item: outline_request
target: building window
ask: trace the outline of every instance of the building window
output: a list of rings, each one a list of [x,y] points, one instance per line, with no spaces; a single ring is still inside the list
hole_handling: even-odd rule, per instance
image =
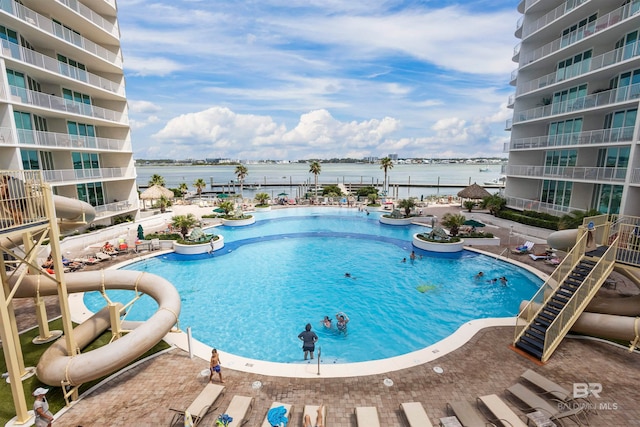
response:
[[[605,116],[604,126],[606,139],[605,137],[604,142],[629,141],[633,138],[634,128],[637,116],[637,109],[630,109],[628,110],[615,112]]]
[[[556,81],[560,81],[574,77],[589,71],[592,54],[592,50],[589,50],[559,62],[557,67],[556,76]]]
[[[631,72],[626,72],[615,78],[611,81],[612,85],[611,87],[616,89],[616,102],[618,102],[638,98],[640,95],[640,70],[635,70]]]
[[[39,170],[40,166],[38,156],[38,152],[35,150],[21,150],[21,155],[23,167],[24,170]]]
[[[95,135],[95,126],[76,122],[68,121],[67,124],[67,130],[72,140],[76,146],[82,146],[86,148],[96,148]]]
[[[576,118],[558,122],[553,122],[549,125],[548,138],[548,145],[550,146],[567,145],[579,143],[579,139],[582,128],[583,118]]]
[[[572,187],[572,182],[564,181],[560,181],[544,180],[542,189],[541,198],[540,197],[541,202],[557,206],[570,207]]]
[[[594,195],[592,208],[597,210],[603,214],[619,214],[623,191],[623,187],[618,185],[598,184],[594,188]]]
[[[575,166],[577,157],[577,150],[573,149],[569,150],[550,150],[545,153],[545,175],[559,175],[563,174],[565,168]]]
[[[583,108],[583,99],[587,94],[587,84],[583,84],[575,87],[554,93],[552,101],[552,113],[555,114],[563,113]]]
[[[591,35],[595,30],[595,22],[597,19],[597,13],[565,29],[562,33],[561,42],[561,47],[565,47],[582,39],[587,36]]]
[[[75,187],[77,188],[78,199],[86,202],[94,206],[99,206],[105,204],[103,187],[101,182],[91,182],[93,183],[79,184]]]
[[[18,142],[21,144],[35,144],[35,135],[33,129],[31,118],[31,114],[14,110],[14,119],[16,126],[17,130]]]
[[[60,69],[60,73],[64,75],[78,80],[87,81],[86,66],[83,64],[59,54],[58,53],[57,58],[59,62]]]

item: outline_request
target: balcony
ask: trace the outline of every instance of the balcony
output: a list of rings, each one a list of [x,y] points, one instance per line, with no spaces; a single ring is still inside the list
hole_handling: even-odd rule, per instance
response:
[[[634,184],[640,184],[640,168],[634,168],[632,172],[631,183]]]
[[[577,7],[590,0],[568,0],[535,21],[529,24],[523,31],[523,38],[524,38],[530,35],[567,14]]]
[[[2,39],[2,56],[26,63],[35,67],[94,86],[124,97],[124,85],[77,68],[60,62],[56,59],[25,48]]]
[[[527,64],[540,59],[568,46],[572,45],[585,38],[597,33],[601,32],[614,25],[631,16],[632,5],[628,4],[607,14],[601,17],[595,21],[547,44],[521,57],[520,64]]]
[[[511,94],[508,98],[507,104],[507,108],[512,108],[514,107],[515,99],[515,94]]]
[[[46,182],[56,184],[68,184],[83,181],[90,181],[134,177],[133,172],[128,173],[128,168],[97,168],[93,169],[71,169],[49,170],[43,170],[42,173]]]
[[[9,14],[49,34],[59,38],[94,55],[107,61],[110,63],[122,68],[122,58],[120,54],[116,54],[101,46],[73,32],[54,22],[49,18],[23,6],[12,0],[0,0],[0,9]]]
[[[119,30],[117,26],[105,19],[94,11],[76,0],[55,0],[67,7],[110,34],[117,38],[119,37]]]
[[[634,85],[626,86],[593,94],[586,96],[538,107],[532,109],[514,113],[513,124],[531,120],[539,119],[562,114],[572,113],[588,109],[596,108],[618,103],[634,100],[640,98],[640,83]]]
[[[508,150],[520,150],[543,149],[550,147],[562,147],[580,145],[596,145],[614,143],[631,143],[633,139],[634,127],[630,127],[607,129],[601,129],[576,133],[570,133],[551,136],[545,135],[527,138],[513,139],[509,145]]]
[[[546,203],[531,199],[510,197],[506,197],[506,206],[520,211],[528,210],[545,213],[557,216],[562,216],[574,210],[584,210],[582,209],[576,208],[553,204]]]
[[[29,105],[36,107],[49,109],[77,115],[81,115],[97,119],[105,120],[123,124],[128,118],[125,113],[94,106],[59,97],[25,89],[15,86],[10,86],[11,94],[11,102]]]
[[[508,165],[505,169],[505,175],[511,176],[549,178],[555,178],[563,180],[572,181],[603,182],[624,182],[628,170],[627,168],[607,167],[549,166],[522,165]]]
[[[517,95],[522,95],[550,85],[582,75],[631,59],[640,55],[640,41],[605,53],[596,57],[592,58],[588,61],[584,61],[576,64],[570,68],[565,68],[563,73],[554,72],[523,84],[519,85],[517,89]]]
[[[98,206],[95,206],[96,214],[96,218],[102,218],[111,216],[118,215],[136,210],[139,208],[139,202],[137,199],[130,201],[121,201]]]
[[[43,148],[54,148],[80,150],[127,152],[131,152],[131,145],[129,141],[125,140],[58,133],[21,129],[17,129],[17,138],[10,127],[0,128],[0,146],[19,145],[35,146]]]

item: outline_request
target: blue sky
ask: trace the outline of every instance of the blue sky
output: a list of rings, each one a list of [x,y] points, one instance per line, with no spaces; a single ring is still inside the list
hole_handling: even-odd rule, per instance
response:
[[[517,1],[485,0],[455,1],[311,0],[254,0],[240,1],[194,0],[127,0],[118,2],[119,19],[135,159],[170,158],[210,158],[294,160],[316,158],[383,156],[396,152],[400,157],[446,158],[450,157],[503,156],[503,145],[510,138],[503,125],[513,112],[505,107],[508,97],[515,89],[508,84],[510,74],[517,66],[511,59],[516,40]]]

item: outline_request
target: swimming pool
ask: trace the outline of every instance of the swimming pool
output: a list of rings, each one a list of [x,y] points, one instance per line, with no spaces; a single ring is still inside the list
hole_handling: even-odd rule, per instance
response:
[[[426,347],[449,335],[464,323],[475,318],[515,316],[521,301],[533,295],[543,281],[531,273],[490,257],[466,251],[456,254],[436,255],[413,248],[410,241],[413,234],[424,230],[422,226],[397,227],[380,224],[376,214],[336,208],[298,208],[256,214],[256,224],[246,227],[219,227],[212,231],[225,237],[225,247],[213,256],[191,257],[169,254],[128,265],[126,269],[152,272],[171,281],[181,294],[183,307],[180,317],[180,328],[191,326],[194,338],[226,352],[250,358],[294,364],[302,359],[301,343],[297,337],[308,321],[318,335],[324,363],[347,363],[388,358]],[[350,318],[347,335],[323,328],[319,321],[326,315],[333,318],[338,311],[345,311]],[[155,301],[144,297],[134,305],[128,320],[144,320],[156,309]],[[473,279],[477,271],[484,271],[488,278],[507,276],[510,283],[505,287]],[[104,305],[102,297],[93,293],[85,295],[85,303],[93,312]],[[127,301],[131,296],[115,291],[108,293],[112,299]],[[423,258],[410,262],[409,255],[412,249]]]

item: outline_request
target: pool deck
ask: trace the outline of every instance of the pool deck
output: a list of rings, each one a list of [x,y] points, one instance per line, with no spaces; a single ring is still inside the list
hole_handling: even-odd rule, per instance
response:
[[[446,402],[466,400],[475,404],[476,397],[494,393],[506,399],[504,389],[514,383],[525,370],[532,369],[571,390],[574,382],[601,383],[600,399],[594,399],[599,408],[597,415],[590,416],[591,426],[640,426],[640,407],[638,403],[637,380],[640,376],[640,353],[629,353],[627,349],[596,341],[566,338],[548,363],[541,366],[509,349],[513,336],[513,327],[493,326],[475,330],[469,334],[471,338],[460,347],[459,342],[444,355],[412,367],[399,370],[388,361],[378,362],[389,365],[388,371],[367,375],[326,379],[322,374],[311,377],[270,376],[229,368],[229,363],[221,356],[226,391],[218,408],[211,411],[201,425],[214,426],[216,416],[224,411],[234,394],[255,397],[254,406],[246,426],[260,426],[272,401],[294,404],[291,426],[301,426],[304,405],[325,403],[327,410],[326,427],[351,427],[357,425],[354,413],[355,406],[377,406],[382,426],[407,426],[399,407],[401,402],[421,401],[434,425],[438,425],[438,418],[446,416]],[[204,387],[208,378],[200,374],[208,368],[208,360],[196,357],[190,360],[188,352],[175,348],[116,374],[56,416],[55,426],[149,426],[168,425],[173,415],[169,408],[185,408]],[[478,248],[497,254],[526,240],[532,240],[544,247],[545,231],[516,224],[511,232],[510,225],[485,214],[462,212],[467,216],[489,224],[487,230],[502,238],[502,246]],[[30,300],[15,302],[17,316],[23,328],[35,322]],[[616,297],[639,293],[640,291],[621,277],[615,290],[601,290],[609,296]],[[552,272],[552,267],[524,256],[515,256],[518,261],[547,273]],[[428,208],[428,213],[440,216],[446,211],[461,212],[459,207]],[[47,298],[49,316],[56,315],[55,298]],[[443,373],[435,373],[434,367],[442,367]],[[261,387],[254,387],[259,380]],[[508,402],[515,409],[517,404]]]

